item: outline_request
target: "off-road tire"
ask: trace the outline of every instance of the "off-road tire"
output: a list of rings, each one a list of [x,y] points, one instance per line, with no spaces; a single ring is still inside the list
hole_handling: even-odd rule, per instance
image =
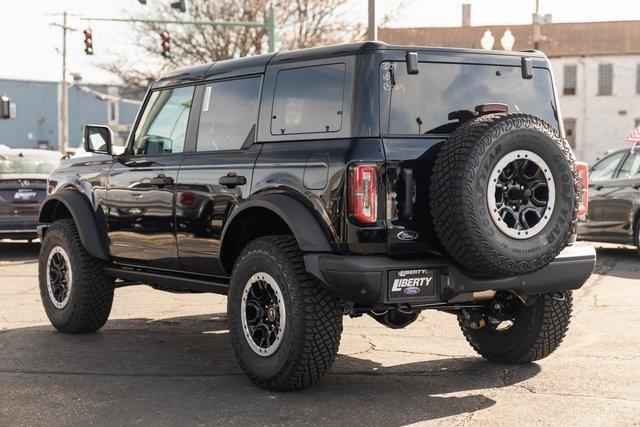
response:
[[[471,276],[482,278],[522,275],[534,272],[548,265],[568,243],[575,226],[580,195],[574,157],[567,141],[550,125],[540,118],[520,113],[495,113],[472,119],[461,126],[442,143],[434,164],[430,185],[430,206],[436,232],[441,245],[457,264]],[[526,239],[515,239],[501,232],[491,217],[487,193],[491,173],[501,158],[516,150],[527,150],[539,156],[548,164],[554,179],[555,201],[552,213],[543,229],[535,235]]]
[[[113,280],[104,275],[102,262],[92,257],[85,249],[82,244],[73,219],[60,219],[51,224],[45,235],[41,246],[39,258],[39,284],[41,297],[47,316],[54,327],[61,332],[70,333],[92,332],[101,328],[106,322],[109,316],[112,305],[114,293]],[[68,302],[64,308],[56,308],[49,295],[46,276],[48,256],[55,246],[61,246],[69,256],[73,278]]]
[[[252,241],[244,247],[234,266],[228,298],[228,316],[230,333],[233,347],[241,368],[252,381],[259,386],[274,391],[301,389],[312,385],[319,381],[334,362],[338,350],[342,328],[342,313],[339,301],[309,275],[305,270],[302,254],[294,238],[290,236],[265,236]],[[276,281],[282,292],[286,309],[286,322],[282,341],[274,353],[268,356],[258,355],[250,346],[243,332],[241,313],[242,292],[248,280],[257,272],[269,273]]]
[[[466,321],[462,315],[458,316],[460,326],[465,337],[474,350],[483,357],[494,362],[509,364],[520,364],[529,363],[546,357],[556,350],[564,338],[570,322],[572,307],[572,295],[571,290],[556,294],[546,294],[538,296],[537,300],[530,306],[521,305],[512,327],[501,332],[487,325],[479,329],[473,329],[466,325]]]

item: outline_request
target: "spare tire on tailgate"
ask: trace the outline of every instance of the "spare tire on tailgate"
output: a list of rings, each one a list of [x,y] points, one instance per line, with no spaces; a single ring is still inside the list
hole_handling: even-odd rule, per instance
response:
[[[517,113],[496,113],[478,117],[464,123],[442,143],[431,174],[430,193],[431,212],[437,236],[445,250],[466,272],[475,277],[496,277],[528,274],[544,267],[567,245],[574,228],[579,199],[573,155],[568,144],[552,126],[539,118],[530,115]]]

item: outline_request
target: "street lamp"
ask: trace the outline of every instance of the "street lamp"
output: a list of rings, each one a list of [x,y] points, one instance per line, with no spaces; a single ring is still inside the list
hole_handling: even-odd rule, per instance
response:
[[[486,50],[492,50],[495,40],[490,30],[486,30],[483,36],[480,41],[482,48]]]
[[[515,38],[512,33],[510,29],[507,29],[504,33],[501,39],[501,45],[503,49],[507,51],[511,51],[513,47],[515,42]]]

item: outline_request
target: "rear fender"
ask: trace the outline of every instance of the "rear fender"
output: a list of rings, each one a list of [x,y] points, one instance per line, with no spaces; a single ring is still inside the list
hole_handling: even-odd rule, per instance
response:
[[[308,208],[299,201],[290,196],[279,194],[271,194],[252,199],[244,203],[232,212],[222,234],[223,249],[227,233],[236,218],[240,216],[245,210],[257,207],[268,209],[278,215],[287,225],[292,232],[300,248],[304,252],[332,252],[333,249],[329,240],[319,221]]]

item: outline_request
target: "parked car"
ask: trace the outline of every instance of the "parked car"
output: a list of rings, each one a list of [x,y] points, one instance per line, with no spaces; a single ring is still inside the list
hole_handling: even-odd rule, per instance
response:
[[[633,146],[612,152],[596,162],[590,169],[589,202],[589,208],[585,220],[578,222],[578,238],[583,240],[634,245],[640,247],[640,147]]]
[[[526,363],[548,356],[562,342],[571,316],[572,290],[582,287],[596,263],[593,247],[570,244],[582,195],[570,146],[561,134],[561,121],[549,61],[543,54],[397,46],[368,42],[234,59],[178,70],[152,83],[123,155],[112,152],[113,133],[105,126],[85,127],[85,149],[95,156],[67,159],[49,178],[53,192],[40,212],[42,244],[39,266],[41,296],[48,318],[58,330],[69,333],[94,331],[106,324],[116,287],[144,283],[162,291],[227,293],[230,339],[243,371],[258,385],[273,390],[301,389],[317,382],[334,362],[342,330],[342,315],[369,315],[388,328],[404,328],[424,310],[440,310],[457,315],[464,336],[481,356],[500,363]]]
[[[52,151],[33,149],[12,149],[5,147],[0,149],[0,239],[26,239],[30,241],[37,238],[37,230],[39,210],[42,203],[46,196],[48,174],[58,166],[61,157],[60,153]]]

